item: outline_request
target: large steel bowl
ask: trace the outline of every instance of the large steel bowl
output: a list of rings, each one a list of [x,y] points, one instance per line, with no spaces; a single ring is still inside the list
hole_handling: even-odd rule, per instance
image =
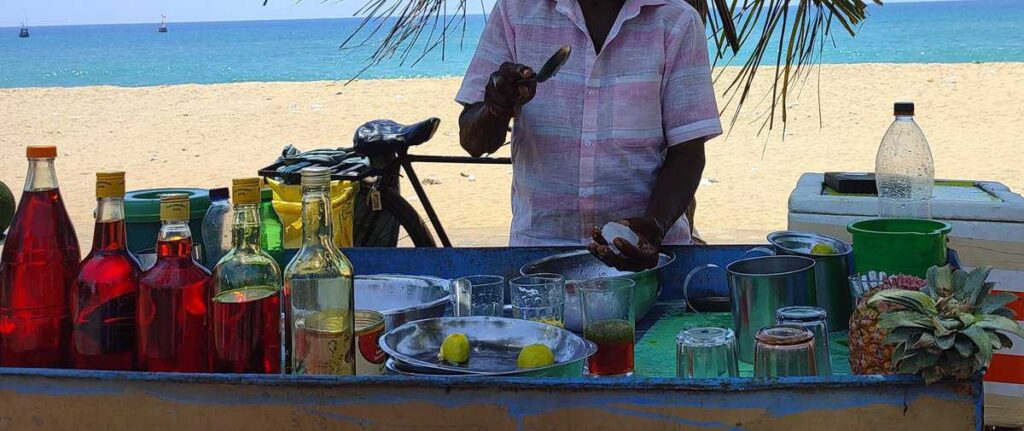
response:
[[[380,346],[395,362],[393,367],[402,372],[418,375],[449,375],[453,373],[490,376],[581,377],[585,359],[596,352],[595,345],[568,331],[554,326],[526,320],[492,317],[477,316],[473,317],[447,317],[422,320],[408,323],[386,333],[380,338]],[[439,362],[438,354],[445,337],[456,332],[466,334],[470,341],[471,352],[469,361],[463,366],[455,366]],[[555,365],[528,369],[517,369],[517,358],[521,348],[532,344],[543,344],[549,347],[555,355]]]
[[[355,308],[377,311],[385,315],[385,329],[395,328],[407,322],[443,316],[451,300],[450,281],[431,276],[383,275],[356,276],[354,283]]]
[[[623,272],[610,267],[591,255],[588,251],[578,251],[554,255],[524,265],[520,272],[524,275],[543,273],[551,273],[560,274],[566,279],[564,321],[566,329],[580,333],[583,328],[580,298],[575,286],[579,282],[602,278],[629,278],[635,282],[634,301],[634,309],[637,319],[643,318],[656,302],[661,290],[658,274],[660,270],[674,261],[674,255],[669,252],[661,254],[658,265],[654,268],[639,272]]]

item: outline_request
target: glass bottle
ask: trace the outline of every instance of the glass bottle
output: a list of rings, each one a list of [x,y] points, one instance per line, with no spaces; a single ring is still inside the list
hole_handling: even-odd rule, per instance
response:
[[[911,218],[931,218],[930,204],[935,176],[933,158],[925,135],[914,120],[914,103],[895,103],[894,110],[895,119],[883,137],[876,156],[875,175],[878,192],[880,217]]]
[[[57,154],[55,146],[29,146],[27,150],[28,168],[25,187],[8,233],[0,260],[0,367],[65,367],[71,328],[68,300],[81,257],[77,237],[64,205],[58,186],[54,163]]]
[[[211,355],[212,371],[230,373],[279,373],[281,368],[281,271],[273,258],[261,248],[259,204],[260,204],[259,178],[233,179],[232,193],[234,206],[232,229],[232,247],[214,268],[211,278]]]
[[[70,356],[72,367],[81,369],[126,370],[134,369],[136,350],[136,334],[135,321],[141,272],[138,260],[128,251],[126,239],[125,212],[124,208],[125,172],[101,172],[96,174],[96,186],[97,208],[92,249],[82,262],[73,289],[71,300],[72,332]]]
[[[290,355],[291,373],[298,374],[354,375],[355,371],[354,350],[354,323],[353,270],[349,261],[337,248],[333,241],[329,198],[330,172],[327,168],[309,167],[301,170],[303,244],[285,271],[285,296],[288,307],[290,335]]]
[[[137,321],[138,352],[137,367],[143,371],[201,372],[209,370],[208,355],[208,326],[207,309],[209,272],[193,258],[191,233],[188,225],[189,217],[189,203],[188,194],[161,194],[160,201],[160,214],[162,225],[157,238],[157,259],[154,265],[144,273],[140,281]]]
[[[204,216],[202,224],[202,243],[206,253],[202,263],[207,268],[213,268],[227,252],[231,247],[231,232],[232,210],[229,200],[229,188],[216,188],[209,191],[210,204]]]
[[[261,191],[261,196],[259,208],[260,222],[260,236],[261,246],[278,264],[282,268],[288,264],[284,260],[284,255],[283,236],[284,230],[282,222],[273,206],[273,194],[271,189],[264,187]]]

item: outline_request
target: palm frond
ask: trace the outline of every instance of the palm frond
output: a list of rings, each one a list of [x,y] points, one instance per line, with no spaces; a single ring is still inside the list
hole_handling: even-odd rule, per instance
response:
[[[740,65],[726,88],[722,112],[733,109],[732,126],[752,94],[755,79],[763,66],[772,66],[771,88],[765,96],[770,105],[760,128],[771,130],[778,121],[787,122],[787,103],[799,80],[808,78],[812,69],[807,66],[818,62],[827,41],[832,40],[833,22],[838,22],[843,31],[853,36],[867,16],[866,0],[685,0],[697,9],[710,33],[709,40],[713,47],[714,66],[729,65],[736,61]],[[362,72],[385,61],[398,59],[401,64],[415,64],[425,56],[439,48],[443,60],[454,32],[465,33],[469,0],[364,0],[356,15],[363,17],[362,23],[341,43],[341,50],[376,45]],[[715,80],[723,76],[720,70]],[[881,6],[881,0],[872,0]]]

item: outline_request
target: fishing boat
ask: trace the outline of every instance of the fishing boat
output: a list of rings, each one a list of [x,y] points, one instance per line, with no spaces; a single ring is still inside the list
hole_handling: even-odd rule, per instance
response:
[[[160,33],[166,33],[169,31],[168,30],[166,22],[166,16],[162,14],[161,15],[161,23],[157,31]]]
[[[19,38],[27,38],[30,36],[29,33],[27,26],[26,26],[23,21],[19,34]]]

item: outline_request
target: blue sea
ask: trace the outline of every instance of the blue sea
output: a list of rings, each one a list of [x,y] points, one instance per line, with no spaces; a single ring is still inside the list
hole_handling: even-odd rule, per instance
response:
[[[339,45],[361,23],[359,18],[313,20],[187,23],[169,22],[169,33],[156,33],[156,24],[31,27],[31,38],[19,39],[16,28],[0,28],[0,87],[36,87],[100,85],[141,86],[192,83],[218,83],[256,81],[348,80],[364,69],[373,41],[361,48],[340,50]],[[821,59],[823,63],[919,63],[1024,62],[1024,0],[976,0],[943,2],[899,3],[869,7],[869,17],[853,39],[833,23],[834,40],[827,45]],[[397,59],[384,62],[365,71],[360,78],[380,78],[454,76],[464,73],[485,20],[481,15],[467,17],[464,38],[450,37],[442,56],[439,48],[420,60],[417,50],[403,62]]]

